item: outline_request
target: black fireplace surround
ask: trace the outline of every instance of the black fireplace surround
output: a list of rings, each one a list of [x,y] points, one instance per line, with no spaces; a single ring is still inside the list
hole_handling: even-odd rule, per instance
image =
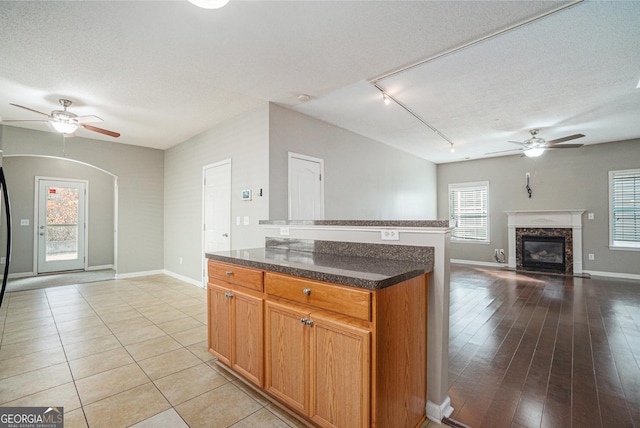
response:
[[[522,268],[529,269],[564,273],[566,268],[565,261],[565,238],[561,236],[541,236],[523,235],[521,252],[522,256]]]

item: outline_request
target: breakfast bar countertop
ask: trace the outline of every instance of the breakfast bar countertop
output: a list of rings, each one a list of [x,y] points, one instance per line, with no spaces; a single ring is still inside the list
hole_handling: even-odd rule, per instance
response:
[[[372,257],[361,257],[357,256],[322,252],[297,251],[289,249],[267,247],[261,248],[235,250],[206,253],[206,257],[211,260],[234,264],[316,280],[374,290],[381,289],[433,271],[433,262],[429,260],[420,261],[400,260],[390,258]]]

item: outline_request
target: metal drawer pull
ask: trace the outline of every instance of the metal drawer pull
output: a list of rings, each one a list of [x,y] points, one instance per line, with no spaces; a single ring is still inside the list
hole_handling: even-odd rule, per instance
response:
[[[314,322],[311,320],[307,320],[306,323],[306,325],[311,327],[312,325],[313,327]]]
[[[311,294],[311,289],[309,288],[305,288],[304,290],[303,288],[303,293],[308,296],[309,295]]]
[[[229,292],[226,292],[225,295],[225,297],[229,298],[233,298],[233,294]]]
[[[308,322],[307,318],[302,318],[301,317],[300,322],[304,324]]]
[[[228,276],[230,276],[234,273],[233,272],[229,270],[230,271],[226,271],[226,275]]]

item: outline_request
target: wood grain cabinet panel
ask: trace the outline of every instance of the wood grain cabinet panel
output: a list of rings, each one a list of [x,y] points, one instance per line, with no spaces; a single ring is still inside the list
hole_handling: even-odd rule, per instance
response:
[[[249,295],[234,289],[223,287],[209,283],[208,287],[209,307],[209,321],[208,325],[209,337],[209,351],[217,357],[219,361],[232,368],[255,384],[261,387],[264,379],[263,342],[263,308],[264,302],[261,298]]]
[[[426,418],[427,314],[427,275],[422,275],[380,290],[369,290],[312,280],[271,272],[260,272],[244,267],[238,272],[235,266],[209,261],[210,278],[209,287],[209,350],[224,363],[311,423],[321,427],[354,428],[408,428],[420,426]],[[251,278],[246,287],[238,282],[245,277]],[[228,270],[241,273],[227,275]]]

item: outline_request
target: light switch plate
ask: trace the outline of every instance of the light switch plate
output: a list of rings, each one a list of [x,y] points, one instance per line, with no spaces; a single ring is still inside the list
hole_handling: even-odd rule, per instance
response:
[[[590,212],[588,214],[588,219],[590,220],[594,220],[594,213]]]
[[[249,220],[249,216],[244,216],[243,223],[246,227],[247,224],[248,226],[250,222]]]

